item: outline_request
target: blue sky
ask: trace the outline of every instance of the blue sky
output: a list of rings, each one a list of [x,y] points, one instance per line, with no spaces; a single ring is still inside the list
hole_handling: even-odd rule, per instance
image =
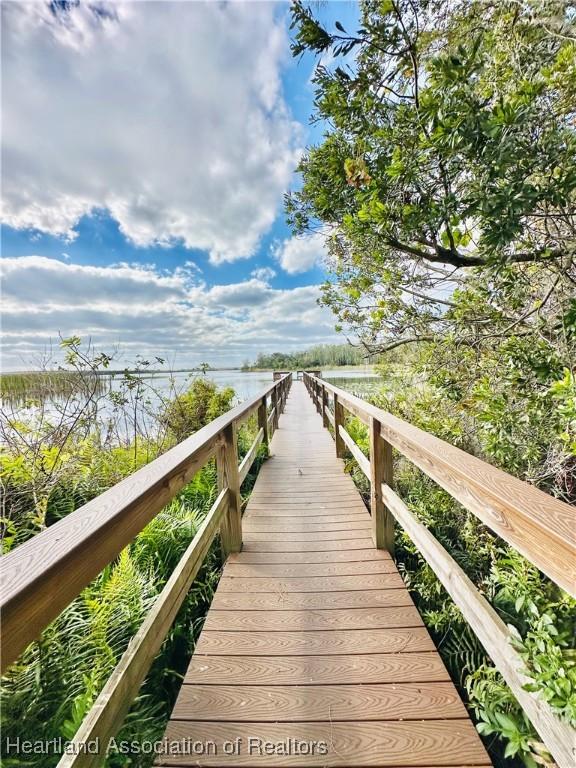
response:
[[[288,5],[283,3],[150,2],[79,5],[55,14],[47,3],[3,3],[3,208],[2,239],[3,293],[3,366],[5,370],[31,367],[62,336],[77,334],[103,349],[119,348],[118,357],[127,362],[137,354],[160,355],[181,366],[205,360],[217,365],[237,364],[262,352],[336,340],[331,313],[316,303],[324,276],[322,238],[295,239],[286,225],[282,208],[283,193],[298,182],[293,170],[304,147],[321,139],[324,126],[311,124],[313,58],[292,59],[289,52]],[[353,29],[358,11],[353,2],[331,2],[320,8],[329,25],[336,20]]]

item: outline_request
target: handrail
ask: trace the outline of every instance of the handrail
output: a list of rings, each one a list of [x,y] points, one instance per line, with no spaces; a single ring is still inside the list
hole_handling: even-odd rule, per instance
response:
[[[268,440],[278,422],[278,411],[282,408],[291,384],[290,373],[210,423],[158,458],[12,551],[0,558],[0,576],[2,628],[0,645],[3,672],[40,633],[134,538],[146,525],[193,477],[211,458],[216,457],[220,490],[226,489],[226,507],[221,530],[222,546],[227,553],[241,547],[241,533],[238,462],[236,442],[236,429],[257,410],[259,432],[256,439]],[[271,425],[268,420],[266,401],[269,396],[274,403],[275,413]],[[246,462],[241,462],[243,480],[249,468]],[[248,453],[253,461],[256,455],[253,444]]]
[[[189,590],[208,553],[226,511],[227,489],[222,489],[186,551],[182,557],[109,678],[71,741],[71,745],[58,764],[58,768],[86,768],[100,765],[105,749],[91,753],[82,749],[84,744],[92,743],[109,744],[111,739],[119,730],[125,717]]]
[[[494,531],[525,556],[560,586],[575,596],[576,568],[576,538],[573,525],[574,510],[562,502],[327,382],[307,374],[303,380],[327,427],[327,421],[333,425],[337,456],[343,456],[346,447],[371,482],[371,508],[375,546],[392,550],[391,526],[394,519],[404,528],[454,601],[490,656],[560,768],[568,768],[576,763],[576,731],[567,723],[559,719],[545,700],[524,688],[529,679],[525,673],[525,663],[509,641],[511,633],[495,611],[449,554],[392,489],[392,446],[409,459]],[[370,457],[366,457],[345,428],[344,408],[370,427]],[[328,408],[328,392],[335,400],[333,417]]]
[[[339,432],[346,446],[366,476],[370,479],[370,460],[364,455],[359,447],[345,428],[340,423],[339,428]]]
[[[305,380],[313,380],[318,387],[337,396],[338,402],[368,426],[374,418],[381,425],[382,437],[446,490],[467,509],[528,559],[568,593],[576,597],[576,531],[574,510],[571,506],[444,441],[396,417],[325,381],[306,375]],[[315,403],[320,398],[315,394]]]
[[[264,429],[260,427],[256,437],[250,447],[244,458],[241,462],[238,468],[239,479],[241,485],[245,479],[256,457],[258,450],[264,439]]]

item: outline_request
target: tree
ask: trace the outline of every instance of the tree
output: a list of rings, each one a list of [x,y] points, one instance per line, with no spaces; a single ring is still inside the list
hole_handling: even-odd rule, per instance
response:
[[[351,329],[371,351],[382,351],[410,342],[450,338],[467,345],[535,333],[552,340],[574,333],[576,151],[573,110],[576,103],[576,48],[569,21],[572,4],[556,0],[509,0],[505,2],[424,0],[369,0],[361,4],[361,29],[350,33],[339,23],[329,32],[300,1],[293,4],[294,56],[306,51],[335,57],[333,66],[316,66],[315,117],[330,125],[321,144],[309,148],[301,160],[302,188],[286,197],[287,216],[297,234],[321,230],[328,238],[331,279],[324,287],[323,301],[335,311],[341,328]]]

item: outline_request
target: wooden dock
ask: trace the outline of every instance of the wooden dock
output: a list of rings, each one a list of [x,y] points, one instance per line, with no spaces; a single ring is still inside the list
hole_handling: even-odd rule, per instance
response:
[[[488,766],[489,759],[389,553],[373,546],[371,518],[341,460],[335,457],[334,444],[303,384],[295,381],[270,447],[272,456],[261,469],[243,519],[243,550],[229,557],[166,732],[167,745],[181,753],[162,756],[157,763],[163,766],[269,765],[274,766]]]
[[[490,761],[394,564],[394,525],[402,527],[471,627],[549,752],[548,764],[571,768],[576,764],[576,731],[530,684],[525,661],[512,643],[512,631],[470,578],[396,492],[393,474],[393,450],[411,462],[560,587],[576,598],[576,532],[572,507],[307,371],[299,382],[287,372],[258,393],[217,418],[139,470],[0,558],[0,667],[4,673],[40,634],[209,461],[217,464],[217,491],[214,503],[75,733],[56,768],[101,768],[135,698],[216,538],[227,556],[223,573],[163,741],[154,748],[158,766],[255,766],[437,768],[490,766]],[[262,467],[243,518],[241,514],[241,490],[262,444],[270,446],[271,457]],[[353,460],[370,485],[370,514],[343,466],[343,459]],[[352,416],[365,425],[370,442],[367,453],[353,440]],[[249,421],[253,441],[242,457],[238,452],[238,432]]]

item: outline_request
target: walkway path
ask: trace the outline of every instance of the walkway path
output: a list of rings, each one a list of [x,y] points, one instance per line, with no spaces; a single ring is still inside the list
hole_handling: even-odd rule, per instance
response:
[[[165,735],[178,754],[162,756],[158,764],[165,766],[257,766],[263,764],[271,766],[489,766],[490,761],[390,555],[372,546],[370,517],[352,481],[335,455],[334,445],[302,383],[294,381],[285,410],[271,444],[272,458],[263,465],[243,519],[244,551],[228,559]]]

